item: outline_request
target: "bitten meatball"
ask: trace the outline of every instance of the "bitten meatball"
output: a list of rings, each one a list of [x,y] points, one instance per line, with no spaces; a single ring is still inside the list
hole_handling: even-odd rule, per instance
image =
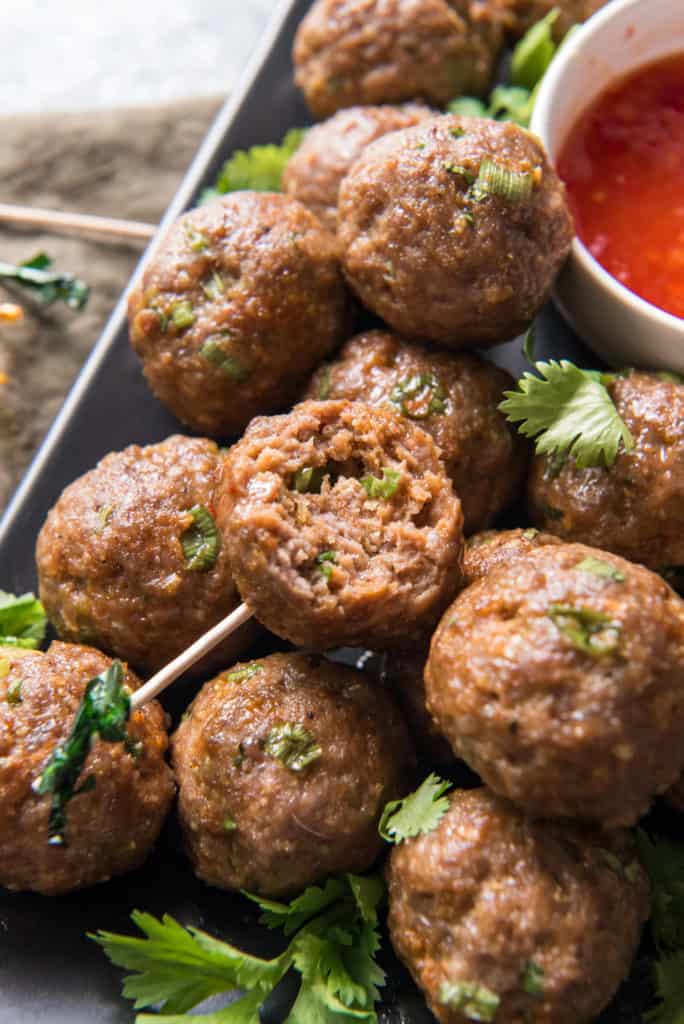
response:
[[[366,148],[341,184],[338,211],[338,236],[347,279],[363,303],[396,330],[408,336],[422,337],[455,348],[490,344],[512,338],[525,328],[549,296],[551,286],[569,251],[573,235],[572,220],[566,204],[564,188],[535,137],[514,124],[441,115],[418,125],[380,138]]]
[[[217,446],[209,440],[174,436],[161,443],[110,454],[93,469],[68,486],[48,516],[38,538],[36,551],[41,600],[61,639],[93,644],[149,673],[163,666],[237,606],[239,599],[233,580],[227,550],[214,523],[215,492],[222,460]],[[238,657],[251,638],[249,630],[236,633],[213,656],[222,660]]]
[[[391,700],[378,683],[353,670],[300,654],[275,654],[254,662],[238,665],[205,685],[173,739],[174,763],[180,787],[179,810],[188,852],[198,876],[210,884],[229,889],[244,889],[275,897],[299,891],[335,872],[363,872],[379,857],[382,845],[376,826],[386,801],[402,795],[413,785],[414,757],[406,729]]]
[[[431,1010],[441,1024],[462,1024],[473,1020],[520,1024],[584,1024],[597,1018],[629,971],[649,909],[648,882],[629,833],[620,830],[602,834],[567,825],[533,822],[485,789],[452,792],[450,809],[432,833],[402,843],[392,851],[389,868],[389,926],[392,943],[426,997]]]
[[[561,543],[560,539],[550,534],[543,533],[535,528],[525,529],[493,530],[475,534],[467,540],[464,551],[464,575],[467,586],[484,577],[495,568],[512,562],[541,546],[552,544],[557,545]]]
[[[684,769],[684,603],[658,575],[615,556],[583,545],[545,546],[495,570],[463,591],[445,614],[433,638],[425,677],[429,710],[454,749],[491,788],[532,815],[585,819],[610,827],[634,824],[648,808],[651,800],[675,782]]]
[[[96,741],[87,757],[78,786],[90,777],[94,781],[67,804],[66,840],[63,845],[48,844],[51,795],[38,796],[32,789],[56,746],[67,738],[88,682],[111,666],[110,660],[93,648],[54,642],[47,653],[0,647],[0,885],[10,889],[29,890],[51,895],[93,885],[138,867],[146,858],[158,836],[174,795],[173,775],[163,759],[168,743],[163,712],[156,700],[133,712],[126,728],[130,744]],[[131,692],[139,687],[139,680],[128,670],[123,683]]]
[[[342,340],[346,327],[346,296],[335,255],[335,240],[311,213],[297,201],[280,194],[237,192],[188,212],[176,222],[153,257],[129,302],[130,341],[143,363],[144,372],[154,393],[183,422],[202,433],[222,437],[239,434],[253,416],[288,406],[313,368]]]
[[[579,469],[571,456],[562,465],[546,456],[534,459],[529,481],[529,503],[532,519],[540,528],[569,540],[593,544],[655,569],[675,568],[684,565],[684,385],[663,378],[656,373],[631,372],[628,376],[616,378],[607,386],[618,412],[630,431],[635,446],[628,452],[621,446],[613,466]]]
[[[293,51],[296,83],[303,91],[309,107],[316,118],[326,117],[345,107],[419,99],[440,107],[455,97],[464,94],[484,94],[489,87],[502,44],[502,29],[496,20],[478,18],[477,0],[316,0],[299,27]]]
[[[260,621],[279,636],[296,644],[320,650],[340,646],[357,646],[378,650],[428,635],[459,585],[462,548],[462,512],[432,438],[419,427],[388,410],[342,401],[304,402],[287,415],[256,419],[226,457],[218,501],[218,522],[225,537],[239,590]]]
[[[514,39],[518,39],[536,23],[547,15],[555,7],[560,11],[552,27],[553,37],[558,41],[562,39],[571,27],[586,20],[610,0],[485,0],[485,4],[491,4],[493,17],[500,19],[507,33]]]
[[[341,182],[365,147],[376,139],[390,132],[412,126],[435,114],[427,107],[415,104],[401,106],[353,107],[339,112],[328,120],[310,129],[295,154],[290,158],[283,176],[283,191],[298,200],[314,213],[329,230],[336,232],[338,195]]]
[[[455,761],[455,756],[449,743],[440,732],[427,708],[424,679],[424,671],[428,656],[429,649],[427,645],[408,650],[397,650],[389,653],[386,663],[386,679],[396,696],[408,727],[422,761],[426,764],[447,772],[453,768]]]
[[[512,380],[507,372],[471,354],[455,355],[403,339],[389,332],[377,330],[358,336],[347,343],[336,361],[320,368],[314,376],[306,392],[308,398],[344,398],[373,405],[385,405],[418,424],[433,437],[439,447],[449,475],[462,504],[466,534],[489,526],[522,490],[528,462],[528,446],[507,423],[497,407]]]

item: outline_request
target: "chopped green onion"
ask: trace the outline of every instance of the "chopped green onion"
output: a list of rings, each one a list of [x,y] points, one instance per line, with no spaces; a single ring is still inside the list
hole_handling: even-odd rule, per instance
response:
[[[263,665],[257,662],[253,662],[240,669],[231,672],[226,675],[226,681],[233,683],[241,683],[252,677],[263,670]]]
[[[333,550],[321,552],[316,558],[316,562],[320,569],[320,571],[327,581],[330,581],[333,574],[333,565],[337,563],[337,553]]]
[[[494,1022],[500,1003],[500,999],[498,995],[486,987],[475,982],[466,982],[446,982],[442,984],[440,991],[440,1002],[451,1009],[461,1013],[467,1020],[477,1022]]]
[[[210,335],[203,344],[200,350],[200,355],[223,372],[227,376],[236,381],[241,381],[247,378],[251,371],[244,366],[237,358],[225,350],[225,345],[230,335],[230,331],[221,333]]]
[[[552,604],[546,613],[556,627],[572,644],[576,649],[595,657],[603,657],[613,653],[618,649],[620,642],[621,625],[603,613],[587,608],[561,604]]]
[[[221,548],[221,536],[214,520],[208,509],[202,505],[196,505],[188,511],[194,521],[183,534],[181,538],[181,542],[186,563],[186,568],[190,571],[206,571],[212,568],[215,563]]]
[[[533,175],[529,172],[518,172],[497,163],[490,159],[484,159],[481,163],[478,175],[471,191],[473,199],[478,202],[490,196],[495,196],[508,202],[516,204],[529,198],[533,190]]]
[[[203,233],[199,231],[190,223],[186,223],[184,229],[185,236],[191,250],[197,252],[201,252],[208,248],[209,241]]]
[[[193,310],[192,303],[188,300],[182,300],[171,305],[171,321],[178,330],[182,330],[190,327],[196,322],[196,316]]]
[[[300,724],[290,723],[285,723],[271,729],[263,745],[264,752],[269,756],[280,761],[290,770],[294,772],[301,772],[312,763],[322,756],[322,750],[309,730]]]
[[[476,176],[461,165],[458,165],[450,163],[444,163],[443,166],[448,173],[453,175],[463,177],[468,185],[472,185],[476,180]]]
[[[397,471],[383,466],[382,473],[382,480],[370,475],[361,478],[360,482],[366,491],[369,498],[378,499],[378,498],[388,500],[396,493],[402,475]]]
[[[531,996],[538,997],[543,995],[544,991],[544,969],[531,959],[527,964],[521,978],[521,984],[524,991]]]
[[[233,818],[229,816],[226,816],[223,823],[224,827],[224,831],[229,832],[235,831],[237,828],[237,824]]]
[[[206,297],[210,300],[218,303],[225,292],[225,284],[219,272],[214,269],[209,280],[202,284],[202,289]]]
[[[299,493],[320,493],[322,484],[325,477],[327,475],[325,467],[317,467],[305,466],[296,471],[293,478],[293,486],[295,491]]]
[[[590,573],[598,577],[610,579],[616,582],[624,582],[626,576],[613,565],[594,556],[588,556],[575,566],[577,570]]]
[[[15,679],[8,685],[6,693],[6,702],[11,705],[16,705],[22,703],[21,687],[22,689],[23,679]]]
[[[433,374],[416,374],[399,382],[393,389],[390,395],[390,400],[400,411],[404,415],[411,419],[418,420],[424,420],[433,415],[442,415],[446,410],[446,393],[438,377]]]
[[[326,366],[322,371],[320,375],[318,394],[318,400],[327,400],[330,396],[332,387],[331,378],[331,370],[330,366]]]

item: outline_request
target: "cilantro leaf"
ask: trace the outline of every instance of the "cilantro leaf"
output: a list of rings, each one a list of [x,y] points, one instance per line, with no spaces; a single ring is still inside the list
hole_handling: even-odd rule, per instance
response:
[[[654,972],[656,984],[656,994],[660,1001],[658,1005],[644,1015],[644,1019],[652,1024],[681,1024],[684,1019],[684,949],[674,954],[663,958],[654,964]]]
[[[513,52],[511,64],[511,76],[513,84],[531,90],[540,82],[552,61],[557,49],[552,34],[552,29],[560,14],[559,7],[554,7],[547,15],[533,25],[518,42]]]
[[[491,118],[499,120],[512,121],[524,127],[529,125],[533,111],[537,93],[536,89],[532,91],[517,85],[507,86],[501,85],[494,88],[490,96],[490,104],[486,115]]]
[[[264,997],[261,992],[256,991],[237,999],[221,1010],[203,1015],[193,1015],[139,1014],[136,1018],[136,1024],[255,1024],[259,1019],[258,1011]]]
[[[385,806],[379,825],[379,834],[388,842],[397,844],[408,838],[431,832],[439,823],[448,810],[450,802],[448,796],[443,795],[453,786],[451,782],[440,779],[435,773],[431,773],[416,791],[403,799],[390,802]]]
[[[45,638],[47,619],[43,605],[32,592],[17,596],[0,590],[0,646],[17,647],[27,649],[37,649]]]
[[[264,912],[259,919],[260,923],[272,929],[282,927],[284,934],[288,936],[296,931],[311,917],[344,898],[346,890],[344,879],[329,878],[323,887],[312,886],[288,903],[269,900],[247,892],[242,892],[246,897],[256,903]]]
[[[582,370],[567,360],[555,361],[535,363],[539,377],[527,372],[519,379],[517,391],[506,391],[499,408],[510,422],[517,423],[519,432],[528,438],[536,438],[536,454],[559,456],[573,455],[578,468],[613,465],[621,443],[625,451],[630,452],[634,446],[632,435],[616,409],[598,371]]]
[[[640,859],[649,875],[652,893],[652,912],[650,927],[656,945],[660,951],[672,951],[684,948],[684,846],[662,836],[651,836],[642,829],[636,831],[637,846]]]
[[[447,106],[447,112],[456,115],[468,117],[481,117],[483,118],[488,116],[488,107],[482,100],[474,97],[464,97],[453,99]]]
[[[289,159],[299,147],[307,130],[296,128],[288,131],[280,144],[255,145],[248,150],[237,150],[224,165],[213,189],[206,190],[201,199],[201,203],[229,192],[248,190],[274,192],[281,191],[282,176]]]
[[[87,304],[90,289],[86,283],[70,274],[51,271],[52,261],[46,254],[41,252],[31,259],[23,262],[17,266],[6,262],[0,262],[0,280],[6,280],[33,291],[44,304],[49,305],[61,300],[72,310],[79,311]]]

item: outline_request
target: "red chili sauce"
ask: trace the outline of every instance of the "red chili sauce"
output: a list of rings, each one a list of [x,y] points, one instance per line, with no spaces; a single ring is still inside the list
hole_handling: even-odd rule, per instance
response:
[[[606,92],[581,116],[566,139],[558,161],[558,172],[566,184],[578,236],[604,268],[633,292],[665,311],[684,319],[684,54],[643,67]]]

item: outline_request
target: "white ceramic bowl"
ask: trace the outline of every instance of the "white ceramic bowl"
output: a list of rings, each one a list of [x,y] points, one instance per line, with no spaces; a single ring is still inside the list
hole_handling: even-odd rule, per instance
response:
[[[530,127],[542,140],[553,162],[579,115],[609,86],[636,69],[665,57],[684,52],[684,0],[612,0],[575,33],[560,50],[543,81]],[[556,284],[554,298],[562,313],[589,347],[614,366],[633,365],[684,372],[684,320],[667,313],[637,296],[614,278],[596,261],[580,240],[575,239],[569,259]]]

